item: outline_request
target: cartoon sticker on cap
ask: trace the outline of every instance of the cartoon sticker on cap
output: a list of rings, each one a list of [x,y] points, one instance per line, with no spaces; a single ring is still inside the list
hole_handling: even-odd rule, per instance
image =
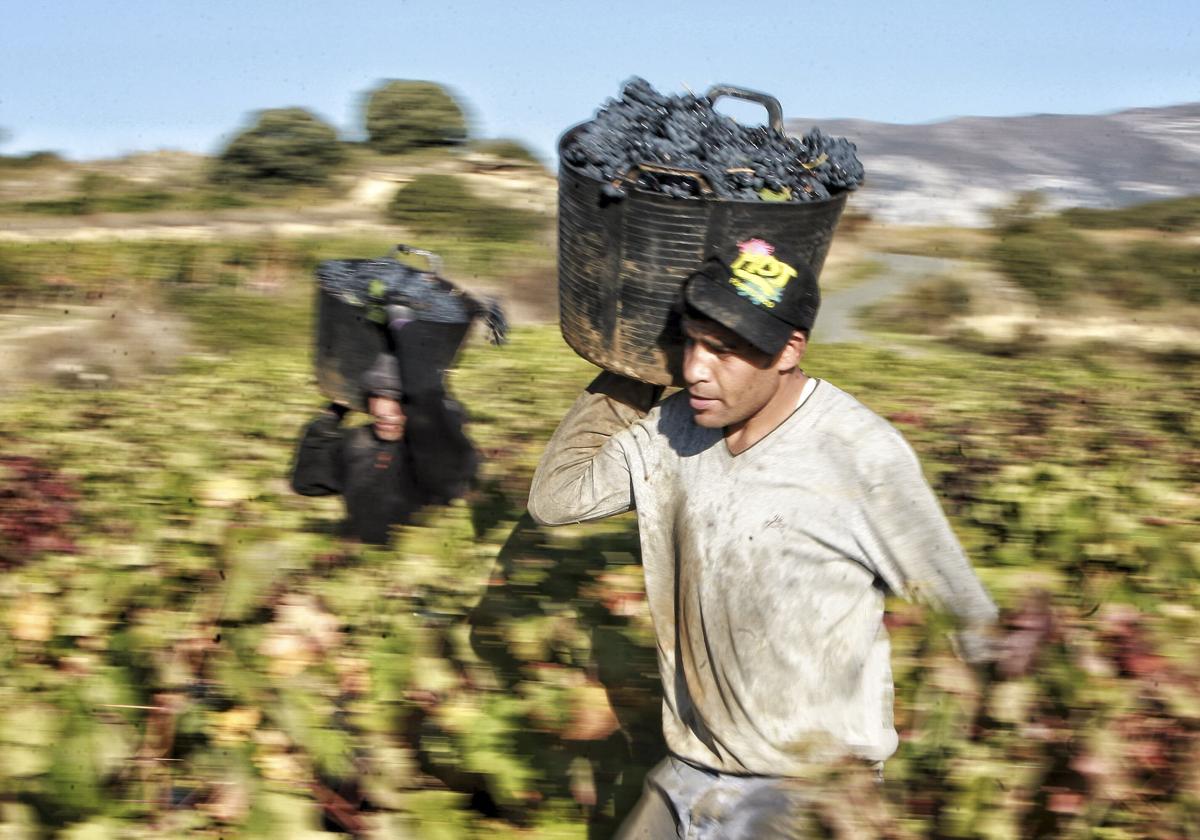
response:
[[[799,274],[795,268],[774,256],[774,246],[758,238],[738,242],[739,254],[731,265],[730,283],[741,295],[762,306],[772,309],[782,297],[782,293],[788,282]]]

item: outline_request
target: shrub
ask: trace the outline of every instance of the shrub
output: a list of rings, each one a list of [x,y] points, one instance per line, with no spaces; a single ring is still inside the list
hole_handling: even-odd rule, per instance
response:
[[[395,154],[422,147],[448,145],[464,142],[467,136],[466,119],[462,109],[452,96],[440,85],[426,81],[390,80],[368,94],[365,119],[369,145],[381,152]]]
[[[936,333],[947,327],[954,318],[968,314],[970,310],[971,294],[968,285],[962,281],[951,277],[936,277],[913,287],[901,294],[884,300],[870,306],[864,316],[872,328],[882,331],[928,334]]]
[[[526,146],[518,140],[504,138],[475,141],[471,147],[474,151],[507,160],[536,163],[541,164],[540,159]]]
[[[989,255],[1000,271],[1043,302],[1057,302],[1068,296],[1073,289],[1071,265],[1066,257],[1066,253],[1083,245],[1078,235],[1068,230],[1053,231],[1047,228],[1002,235],[990,250]]]
[[[1127,246],[1098,244],[1079,234],[1079,228],[1102,229],[1123,229],[1131,227],[1157,227],[1163,230],[1179,229],[1200,222],[1200,199],[1181,199],[1110,211],[1071,210],[1052,216],[1043,215],[1039,198],[1026,194],[993,215],[995,241],[988,254],[998,269],[1045,303],[1057,302],[1076,294],[1097,294],[1130,309],[1160,306],[1175,301],[1200,302],[1200,248],[1163,242],[1144,242]]]
[[[1073,292],[1078,265],[1093,251],[1080,234],[1070,228],[1061,218],[1043,215],[1043,201],[1037,193],[1023,193],[1012,204],[993,213],[993,230],[996,240],[989,252],[989,256],[999,270],[1043,302],[1058,302]]]
[[[1131,308],[1146,308],[1179,301],[1200,302],[1200,248],[1155,242],[1140,242],[1124,248],[1101,249],[1087,255],[1081,262],[1087,289]]]
[[[461,179],[453,175],[423,174],[398,190],[387,210],[388,219],[419,233],[429,235],[459,234],[479,239],[495,241],[514,241],[530,236],[544,223],[536,213],[493,204],[473,194]]]
[[[1200,247],[1181,247],[1148,242],[1133,246],[1128,252],[1129,261],[1142,271],[1150,273],[1161,281],[1166,296],[1200,304]]]
[[[1147,228],[1167,232],[1183,231],[1200,227],[1200,195],[1144,203],[1120,209],[1073,208],[1063,212],[1063,218],[1072,226],[1088,229],[1110,229]]]
[[[22,293],[26,292],[36,284],[36,275],[22,259],[10,249],[0,251],[0,298],[15,297]]]
[[[64,161],[56,151],[41,150],[13,156],[0,156],[0,169],[18,170],[31,169],[60,164]]]
[[[220,155],[213,176],[216,182],[249,185],[317,185],[325,183],[334,169],[344,159],[344,150],[333,127],[305,109],[300,108],[267,109],[258,113],[255,124],[235,137]]]

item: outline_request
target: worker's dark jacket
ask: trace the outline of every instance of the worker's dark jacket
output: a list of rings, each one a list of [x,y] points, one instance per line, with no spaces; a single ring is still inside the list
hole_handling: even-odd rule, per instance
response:
[[[407,419],[404,437],[398,441],[380,441],[371,425],[343,430],[336,415],[326,411],[306,427],[298,450],[292,476],[292,487],[299,494],[311,496],[342,494],[348,514],[343,533],[368,543],[387,544],[391,525],[407,523],[415,512],[427,504],[443,504],[465,493],[478,466],[478,456],[462,429],[462,412],[455,403],[439,398],[404,406]]]

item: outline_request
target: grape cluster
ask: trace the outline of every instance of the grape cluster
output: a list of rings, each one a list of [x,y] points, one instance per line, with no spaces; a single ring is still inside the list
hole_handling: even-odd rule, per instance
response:
[[[449,282],[428,272],[421,272],[393,258],[377,259],[333,259],[319,263],[316,270],[317,280],[324,291],[354,306],[365,307],[385,305],[407,308],[411,313],[404,319],[443,323],[465,323],[481,317],[489,330],[492,344],[504,343],[508,328],[507,318],[498,302],[490,299],[478,299],[462,291]]]
[[[605,182],[604,195],[618,200],[631,183],[639,188],[679,198],[696,197],[701,191],[696,178],[638,168],[642,164],[700,172],[717,198],[737,200],[813,201],[827,199],[839,192],[856,188],[864,176],[854,145],[844,138],[833,138],[815,128],[800,138],[789,137],[767,126],[747,127],[715,111],[709,98],[690,95],[663,96],[641,77],[634,77],[624,85],[620,99],[611,99],[563,145],[562,155],[565,162],[585,175]]]

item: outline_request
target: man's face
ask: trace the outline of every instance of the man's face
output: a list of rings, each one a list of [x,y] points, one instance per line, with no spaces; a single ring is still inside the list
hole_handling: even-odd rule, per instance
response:
[[[404,430],[405,416],[400,403],[397,400],[387,397],[373,395],[368,398],[368,408],[374,422],[375,433],[383,441],[395,441],[401,439]]]
[[[773,357],[762,352],[726,328],[712,321],[684,317],[682,325],[686,340],[683,363],[683,373],[695,422],[705,428],[723,428],[736,425],[751,418],[764,408],[781,386],[781,356],[793,352],[788,348]],[[798,358],[789,366],[794,368]]]

